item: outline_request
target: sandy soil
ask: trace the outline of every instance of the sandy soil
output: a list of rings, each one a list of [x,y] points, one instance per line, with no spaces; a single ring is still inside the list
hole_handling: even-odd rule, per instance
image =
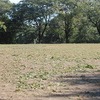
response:
[[[100,100],[100,50],[100,46],[96,45],[86,45],[83,47],[83,45],[79,46],[80,45],[74,45],[76,48],[75,50],[71,50],[73,47],[73,45],[69,45],[66,48],[65,45],[61,45],[60,49],[59,46],[52,45],[46,46],[48,45],[43,45],[36,46],[36,45],[32,47],[32,45],[27,46],[13,45],[8,46],[4,45],[5,46],[1,46],[0,53],[0,100]],[[84,49],[84,48],[88,47],[88,51]],[[77,50],[77,46],[81,49]],[[37,82],[35,85],[32,83],[36,83]]]

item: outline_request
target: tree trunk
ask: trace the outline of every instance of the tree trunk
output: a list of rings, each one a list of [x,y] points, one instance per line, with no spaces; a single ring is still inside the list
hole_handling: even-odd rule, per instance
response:
[[[38,36],[38,42],[41,43],[41,33],[39,31]]]
[[[44,35],[44,33],[47,27],[47,23],[46,23],[42,31],[42,27],[40,23],[38,30],[38,35],[39,43],[41,43]]]
[[[48,24],[46,22],[43,30],[41,34],[41,40],[42,40],[45,32]]]
[[[71,26],[70,28],[70,22],[69,22],[65,20],[65,37],[66,41],[64,42],[69,43],[70,30]]]
[[[97,26],[97,30],[100,36],[100,22]]]
[[[66,43],[69,43],[69,34],[68,36],[69,32],[66,30],[68,29],[65,29],[65,33]]]
[[[41,23],[39,23],[38,30],[38,42],[41,43]]]

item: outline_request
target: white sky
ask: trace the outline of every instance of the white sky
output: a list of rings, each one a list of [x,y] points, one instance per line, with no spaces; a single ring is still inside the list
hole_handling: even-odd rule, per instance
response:
[[[17,3],[21,0],[8,0],[12,3]]]

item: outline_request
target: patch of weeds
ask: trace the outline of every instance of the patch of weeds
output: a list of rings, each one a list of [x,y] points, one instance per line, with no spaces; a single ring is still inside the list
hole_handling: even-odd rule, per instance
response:
[[[94,66],[88,64],[82,67],[85,67],[83,68],[94,69]]]
[[[16,56],[14,57],[20,56],[18,54],[14,54],[11,56]]]
[[[22,90],[18,88],[13,92],[20,92]]]
[[[17,84],[17,88],[20,89],[18,88],[27,89],[28,85],[25,81],[19,80]]]
[[[77,67],[67,67],[64,71],[64,73],[69,73],[77,71]]]
[[[58,64],[56,68],[55,66],[53,70],[52,68],[52,74],[55,75],[67,73],[72,72],[74,69],[70,67],[65,66],[67,67],[62,67],[60,64],[58,67]]]
[[[51,74],[53,75],[57,74],[57,70],[53,69],[52,68]]]
[[[100,70],[97,70],[97,72],[100,72]]]
[[[21,67],[26,67],[26,65],[21,65]]]
[[[28,85],[27,80],[29,80],[31,78],[33,78],[33,73],[31,72],[24,74],[20,76],[19,76],[17,84],[17,88],[20,89],[18,88],[26,89],[30,86]]]
[[[26,73],[21,76],[20,75],[20,79],[24,79],[25,80],[34,78],[35,76],[34,72],[30,72]]]
[[[17,83],[17,87],[18,91],[20,89],[28,89],[29,88],[27,82],[25,80],[19,79],[19,81]]]
[[[49,72],[44,71],[38,74],[38,78],[42,79],[43,80],[47,80],[49,73]]]
[[[87,69],[94,69],[95,66],[94,66],[87,64],[85,65],[78,65],[77,69],[76,67],[76,73],[77,71],[82,72],[87,72]]]
[[[31,88],[35,89],[43,87],[43,85],[41,83],[42,80],[47,80],[49,76],[49,72],[45,71],[43,69],[41,70],[40,71],[36,73],[37,72],[29,72],[24,74],[19,77],[17,84],[17,88],[28,89],[33,89]]]
[[[54,56],[53,56],[51,57],[50,58],[50,59],[54,59]]]
[[[42,85],[39,81],[33,80],[33,82],[32,83],[28,83],[28,80],[19,80],[17,84],[17,89],[15,90],[26,89],[38,89],[42,87]]]
[[[31,84],[29,84],[29,88],[34,89],[38,89],[42,86],[41,85],[39,82],[35,82]]]

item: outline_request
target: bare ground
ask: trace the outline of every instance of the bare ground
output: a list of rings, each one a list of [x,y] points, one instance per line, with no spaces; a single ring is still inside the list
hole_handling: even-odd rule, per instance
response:
[[[92,44],[94,45],[42,45],[35,45],[23,46],[17,45],[1,46],[0,53],[0,100],[100,100],[100,49],[100,45],[96,45]]]

